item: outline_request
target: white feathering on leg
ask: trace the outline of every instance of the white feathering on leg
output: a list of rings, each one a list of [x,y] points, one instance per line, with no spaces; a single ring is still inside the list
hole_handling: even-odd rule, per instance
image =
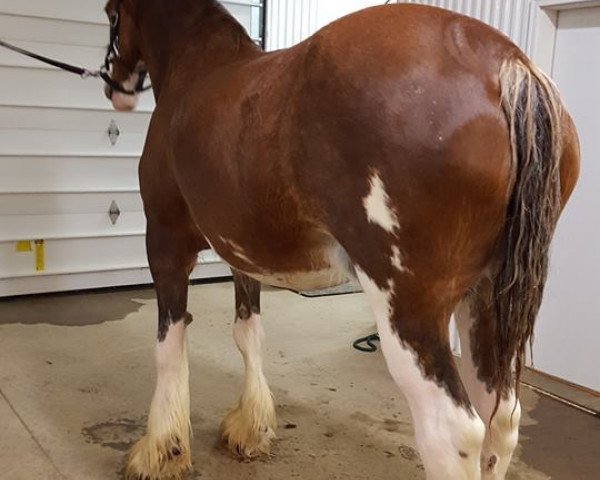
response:
[[[277,425],[273,398],[262,370],[262,357],[261,353],[263,332],[259,315],[254,314],[247,320],[238,319],[234,326],[234,338],[239,350],[243,357],[245,366],[245,378],[244,389],[237,407],[228,413],[222,424],[222,433],[230,448],[235,453],[248,457],[270,453],[271,440],[275,437],[275,430]]]
[[[184,320],[170,326],[165,339],[156,346],[156,358],[158,373],[157,383],[149,414],[147,434],[131,449],[127,470],[127,478],[135,479],[142,478],[152,480],[167,478],[180,479],[191,467],[190,437],[191,433],[190,419],[189,372],[187,353],[186,327]]]

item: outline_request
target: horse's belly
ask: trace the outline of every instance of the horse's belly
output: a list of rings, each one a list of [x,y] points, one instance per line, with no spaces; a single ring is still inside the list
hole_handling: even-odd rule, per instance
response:
[[[218,252],[224,260],[234,268],[259,281],[264,284],[299,291],[317,290],[340,285],[347,283],[355,278],[354,270],[346,252],[336,241],[328,242],[323,245],[315,246],[307,250],[295,250],[267,258],[254,256],[250,248],[245,248],[241,245],[229,240],[222,239],[221,246],[227,247]]]
[[[258,273],[248,273],[248,275],[264,284],[299,291],[319,290],[344,284],[349,282],[354,276],[346,269],[334,266],[329,268],[309,271],[286,272]]]

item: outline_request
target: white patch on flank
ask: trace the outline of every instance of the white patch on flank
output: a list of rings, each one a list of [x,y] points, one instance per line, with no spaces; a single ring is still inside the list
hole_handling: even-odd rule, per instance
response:
[[[386,191],[382,180],[378,173],[374,172],[369,180],[371,188],[370,192],[363,200],[363,204],[370,222],[378,225],[391,234],[400,227],[397,217],[390,204],[390,199]]]
[[[403,273],[409,273],[410,271],[403,263],[403,258],[399,247],[394,245],[392,248],[392,254],[391,258],[392,264],[397,270]]]
[[[311,256],[319,267],[307,263],[306,270],[300,271],[276,272],[262,271],[258,273],[254,272],[247,272],[248,275],[264,284],[299,291],[307,291],[327,288],[342,285],[354,279],[354,275],[347,253],[339,244],[335,242],[312,252]]]
[[[191,467],[190,444],[190,435],[191,431],[190,420],[189,373],[187,353],[186,326],[183,320],[169,327],[165,340],[157,344],[156,351],[156,359],[158,374],[156,387],[150,410],[146,435],[133,448],[130,454],[128,472],[132,475],[136,474],[146,478],[158,478],[163,476],[174,476]],[[166,462],[165,458],[171,458],[171,462]],[[174,449],[178,454],[174,455]]]
[[[254,456],[261,453],[269,453],[271,440],[275,437],[276,421],[274,401],[263,372],[262,361],[262,340],[264,336],[259,315],[254,314],[247,320],[236,319],[233,333],[236,344],[244,360],[245,368],[245,377],[244,388],[238,406],[227,415],[222,426],[223,437],[227,440],[230,448],[234,451],[248,457]]]
[[[511,461],[513,453],[518,443],[521,409],[520,404],[516,399],[514,391],[511,391],[508,399],[502,399],[497,412],[486,434],[481,461],[482,479],[487,480],[504,480]],[[496,404],[496,394],[488,392],[486,385],[479,380],[477,368],[474,363],[471,351],[471,332],[476,320],[472,314],[468,301],[463,301],[458,306],[455,313],[455,317],[460,336],[461,348],[460,374],[470,399],[487,427]]]
[[[137,106],[139,98],[139,94],[131,95],[116,91],[113,91],[111,97],[111,101],[115,110],[120,111],[133,111]],[[121,86],[126,90],[133,91],[137,85],[139,78],[139,73],[133,73],[127,80],[121,83]]]
[[[364,272],[357,268],[357,274],[375,314],[382,348],[390,373],[407,398],[412,414],[417,445],[424,463],[428,480],[480,480],[480,455],[485,432],[484,423],[475,415],[470,415],[465,409],[457,407],[445,389],[440,387],[433,381],[424,377],[422,370],[418,365],[416,353],[401,341],[398,335],[393,331],[390,321],[394,285],[391,280],[387,289],[382,290]],[[460,452],[466,454],[466,458],[461,457]]]

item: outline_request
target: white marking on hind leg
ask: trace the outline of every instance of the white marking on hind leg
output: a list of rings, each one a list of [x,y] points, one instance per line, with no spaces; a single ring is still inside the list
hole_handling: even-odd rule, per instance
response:
[[[156,359],[158,374],[156,387],[149,414],[147,433],[131,450],[127,470],[127,478],[177,478],[185,471],[191,468],[190,443],[190,418],[189,373],[187,353],[186,327],[184,320],[169,326],[165,340],[157,344],[156,351]]]
[[[471,333],[476,320],[467,301],[460,303],[456,310],[456,323],[459,330],[461,345],[461,351],[460,374],[470,399],[487,427],[486,435],[483,447],[481,462],[482,477],[486,480],[504,480],[511,461],[513,453],[518,443],[521,408],[513,389],[507,399],[502,399],[490,427],[489,426],[491,417],[496,405],[496,393],[488,391],[487,385],[478,378],[478,371],[473,359],[471,345]]]
[[[269,454],[271,441],[275,436],[275,430],[277,425],[273,398],[262,369],[262,340],[264,336],[259,315],[254,314],[247,320],[237,319],[234,328],[234,338],[239,350],[243,357],[245,366],[245,379],[244,388],[238,406],[229,413],[224,420],[222,426],[223,439],[226,439],[231,450],[243,456],[250,457],[263,453]]]
[[[376,316],[383,351],[390,373],[407,398],[413,418],[416,441],[424,463],[428,480],[480,480],[480,455],[486,427],[477,415],[457,406],[446,390],[433,381],[425,377],[418,363],[416,354],[404,344],[393,330],[390,321],[394,284],[390,280],[388,289],[381,290],[364,272],[357,268],[357,274]]]
[[[369,180],[371,189],[369,193],[363,200],[363,204],[366,211],[369,222],[377,224],[389,233],[394,233],[394,230],[401,228],[396,214],[390,204],[390,199],[386,191],[382,180],[378,172],[374,171]]]

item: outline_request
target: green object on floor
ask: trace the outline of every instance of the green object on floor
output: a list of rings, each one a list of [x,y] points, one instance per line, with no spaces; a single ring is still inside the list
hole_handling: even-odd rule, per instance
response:
[[[374,342],[380,342],[380,338],[378,334],[374,332],[374,334],[361,338],[360,338],[353,343],[353,347],[357,350],[368,353],[374,353],[378,351],[378,347]]]

